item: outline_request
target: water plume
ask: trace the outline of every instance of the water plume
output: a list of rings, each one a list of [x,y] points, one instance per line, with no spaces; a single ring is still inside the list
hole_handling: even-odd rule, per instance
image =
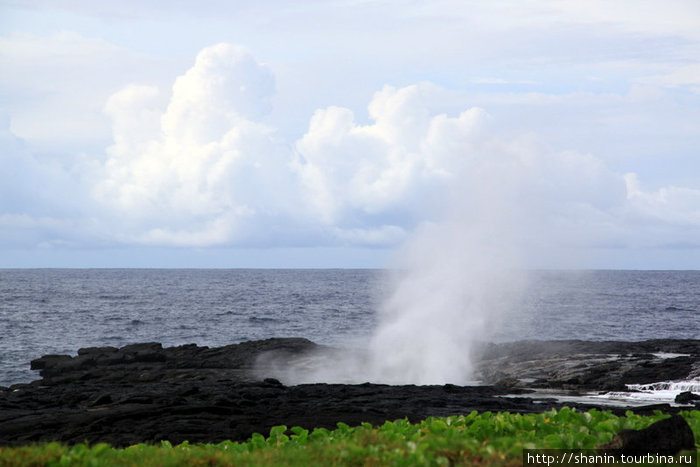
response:
[[[482,177],[487,171],[481,170],[478,175],[466,174],[456,181],[444,211],[436,221],[424,223],[397,253],[395,264],[388,271],[388,292],[378,305],[376,330],[366,343],[358,343],[356,350],[325,351],[290,365],[286,363],[276,366],[276,375],[285,383],[320,382],[410,384],[474,384],[476,378],[472,364],[472,350],[476,344],[489,340],[490,334],[511,311],[524,283],[517,238],[525,231],[518,226],[521,220],[527,217],[513,201],[513,185],[495,183],[496,177]]]
[[[504,244],[502,236],[491,232],[492,225],[453,220],[426,225],[399,251],[396,267],[388,271],[388,293],[379,304],[377,327],[370,338],[344,349],[324,349],[291,362],[266,360],[259,362],[265,369],[286,384],[317,382],[339,383],[432,384],[473,384],[477,383],[472,362],[472,352],[475,345],[489,340],[490,332],[515,309],[514,304],[524,283],[524,277],[516,265],[517,256],[511,248]]]
[[[457,222],[447,222],[427,227],[414,238],[404,254],[402,267],[396,271],[392,291],[380,308],[379,324],[369,344],[370,372],[375,381],[396,384],[467,384],[475,382],[470,353],[475,342],[487,340],[489,331],[498,325],[498,321],[506,316],[521,284],[521,278],[505,248],[496,244],[468,225]]]
[[[474,382],[471,353],[476,343],[488,340],[491,332],[515,309],[514,304],[524,284],[521,265],[522,236],[526,235],[532,222],[526,203],[520,198],[521,188],[517,154],[509,151],[490,151],[482,149],[466,156],[464,163],[457,167],[448,181],[448,194],[443,200],[443,211],[436,216],[436,221],[424,224],[399,252],[391,291],[378,310],[379,324],[369,343],[370,372],[374,380],[387,383],[436,384],[468,384]]]

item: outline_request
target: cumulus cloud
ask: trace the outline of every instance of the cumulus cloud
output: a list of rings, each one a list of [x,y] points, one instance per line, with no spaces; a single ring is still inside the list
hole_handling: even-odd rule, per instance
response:
[[[324,222],[356,228],[375,223],[378,215],[387,219],[396,218],[394,228],[411,227],[438,206],[434,202],[436,195],[464,158],[469,157],[469,146],[478,135],[488,116],[479,108],[468,109],[453,118],[443,114],[432,115],[428,105],[434,86],[424,84],[398,88],[387,86],[375,94],[368,106],[371,123],[364,125],[357,122],[353,112],[346,108],[330,107],[317,111],[311,119],[308,132],[296,143],[297,158],[296,169],[307,192],[309,201]]]
[[[308,132],[297,143],[298,161],[297,168],[312,205],[326,223],[356,228],[377,218],[395,219],[399,228],[413,230],[424,222],[458,215],[472,223],[494,222],[492,235],[518,228],[519,243],[548,245],[556,238],[565,242],[586,243],[585,235],[598,238],[607,233],[607,226],[625,200],[625,184],[622,176],[614,173],[594,156],[571,151],[557,152],[531,136],[505,138],[492,131],[491,118],[482,108],[474,107],[452,116],[431,111],[430,104],[436,86],[424,84],[400,88],[386,87],[375,95],[368,107],[371,124],[358,124],[350,109],[331,107],[317,111],[311,120]],[[581,230],[583,219],[591,220],[590,226]]]
[[[270,234],[279,242],[298,242],[304,235],[324,244],[395,246],[423,223],[438,220],[459,207],[467,217],[529,216],[528,230],[521,228],[521,238],[537,239],[545,231],[570,229],[574,239],[582,214],[604,219],[624,196],[624,182],[595,157],[572,152],[556,153],[532,138],[503,139],[490,129],[492,118],[478,106],[450,114],[440,111],[441,88],[427,83],[399,88],[387,86],[375,93],[367,107],[369,123],[361,124],[350,109],[332,106],[315,111],[306,133],[291,148],[278,139],[275,129],[259,122],[269,109],[275,82],[269,70],[240,47],[222,44],[202,50],[193,67],[175,81],[167,106],[162,104],[162,93],[156,87],[131,85],[111,96],[104,110],[113,119],[114,144],[109,148],[102,179],[95,185],[95,197],[123,220],[117,239],[126,242],[199,246],[245,243]]]
[[[269,100],[274,91],[274,79],[271,72],[265,67],[257,62],[248,51],[241,47],[222,43],[205,49],[198,54],[194,66],[176,80],[173,86],[173,95],[162,121],[166,135],[175,135],[179,138],[204,143],[220,139],[230,128],[240,121],[247,120],[251,121],[269,112],[270,108]]]
[[[274,92],[274,80],[270,71],[258,62],[243,48],[226,44],[219,44],[200,51],[193,67],[175,81],[169,102],[164,110],[158,107],[159,89],[143,86],[128,86],[110,98],[105,109],[114,121],[114,145],[109,148],[104,177],[95,188],[95,196],[132,224],[121,240],[156,244],[199,245],[225,244],[246,239],[254,219],[286,215],[290,181],[286,171],[286,153],[274,139],[274,130],[254,120],[270,110],[269,96]]]
[[[384,86],[369,99],[366,116],[344,107],[330,106],[313,112],[306,131],[295,141],[285,141],[267,120],[276,84],[271,70],[238,45],[220,44],[201,50],[191,67],[174,81],[171,90],[152,85],[128,84],[104,103],[104,112],[111,121],[113,140],[103,160],[75,157],[71,164],[60,165],[29,154],[5,122],[2,138],[0,203],[3,226],[41,230],[51,242],[82,241],[192,246],[235,245],[310,245],[397,246],[414,232],[448,219],[489,227],[470,230],[466,237],[497,242],[505,236],[516,250],[538,256],[561,245],[580,248],[604,244],[632,244],[641,237],[640,226],[664,226],[644,242],[689,242],[689,231],[697,227],[697,190],[673,186],[646,192],[636,177],[615,172],[593,153],[553,149],[536,133],[499,132],[500,121],[481,107],[457,106],[445,98],[451,93],[429,82],[402,87]],[[542,94],[541,99],[562,99]],[[55,193],[69,193],[62,199]]]

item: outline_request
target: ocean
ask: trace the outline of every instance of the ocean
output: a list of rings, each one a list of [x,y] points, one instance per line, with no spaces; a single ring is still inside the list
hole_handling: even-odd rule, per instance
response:
[[[304,337],[320,344],[351,347],[372,335],[377,323],[377,311],[390,289],[388,275],[382,270],[150,269],[0,269],[0,386],[29,382],[38,378],[37,372],[29,370],[29,361],[45,354],[75,354],[79,348],[93,346],[119,346],[140,342],[159,342],[166,346],[194,343],[210,347],[273,337]],[[657,338],[700,338],[700,271],[529,271],[527,286],[509,314],[487,337],[492,341],[569,339],[634,341]]]

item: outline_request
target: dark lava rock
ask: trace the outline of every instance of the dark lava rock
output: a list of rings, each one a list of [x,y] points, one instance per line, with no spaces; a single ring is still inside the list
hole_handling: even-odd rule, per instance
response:
[[[225,440],[245,441],[255,432],[267,434],[274,425],[334,428],[339,421],[352,425],[364,422],[380,424],[387,420],[406,418],[418,421],[430,416],[443,416],[480,411],[538,412],[566,405],[584,410],[595,406],[558,402],[552,398],[535,397],[523,381],[528,378],[541,387],[603,388],[628,382],[651,382],[660,380],[659,376],[686,378],[689,366],[697,369],[700,341],[648,341],[644,343],[529,342],[483,346],[480,356],[482,374],[487,384],[489,375],[497,376],[501,386],[394,386],[378,384],[306,384],[287,386],[275,378],[275,372],[258,367],[255,363],[273,361],[277,364],[314,354],[322,347],[304,339],[267,339],[214,348],[189,345],[167,348],[157,343],[134,344],[120,348],[98,347],[80,349],[77,356],[48,355],[32,361],[32,368],[40,369],[41,380],[0,389],[0,445],[19,445],[45,441],[108,443],[120,447],[142,442],[217,442]],[[663,359],[652,355],[659,352],[682,353],[689,356]],[[672,412],[674,408],[664,405],[632,409],[638,411],[657,409]],[[617,363],[611,354],[624,355],[623,363]],[[622,415],[626,408],[613,409]]]
[[[40,370],[42,386],[62,384],[77,380],[127,383],[132,382],[136,383],[151,380],[218,379],[226,377],[233,380],[250,380],[257,360],[262,355],[273,355],[282,359],[305,353],[320,348],[308,339],[295,338],[275,338],[257,341],[252,341],[216,348],[202,347],[192,344],[164,349],[160,343],[143,343],[128,345],[119,349],[112,347],[96,347],[79,349],[76,357],[64,355],[48,355],[31,361],[31,368]]]
[[[555,389],[572,389],[618,391],[626,389],[626,384],[642,384],[670,380],[685,380],[700,371],[700,340],[658,339],[638,342],[562,340],[558,341],[524,341],[483,345],[475,351],[476,366],[481,380],[488,385],[506,381],[512,386]]]
[[[693,393],[689,391],[685,391],[678,394],[675,398],[675,402],[679,404],[697,404],[698,401],[700,401],[700,395]]]
[[[684,418],[679,415],[674,415],[669,418],[659,421],[642,430],[623,430],[610,441],[599,446],[598,449],[603,452],[610,451],[626,454],[636,454],[653,453],[667,455],[674,455],[682,450],[693,449],[695,445],[693,432]]]

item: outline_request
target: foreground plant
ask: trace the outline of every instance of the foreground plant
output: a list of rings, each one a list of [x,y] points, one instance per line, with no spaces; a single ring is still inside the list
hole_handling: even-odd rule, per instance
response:
[[[55,466],[140,465],[153,466],[199,465],[391,465],[402,466],[425,465],[488,465],[511,466],[522,465],[522,449],[590,449],[609,440],[622,429],[642,429],[667,416],[658,411],[653,416],[640,416],[628,411],[624,417],[618,417],[607,411],[592,410],[585,412],[565,408],[539,414],[481,413],[473,412],[467,415],[442,418],[430,418],[414,425],[405,420],[398,420],[375,427],[368,424],[352,427],[340,422],[336,430],[316,429],[311,431],[298,427],[288,429],[284,426],[273,427],[267,437],[255,433],[245,444],[227,441],[217,444],[190,444],[186,442],[175,446],[166,441],[158,445],[139,444],[118,450],[106,444],[67,446],[57,443],[15,448],[0,447],[0,466]],[[700,410],[681,412],[693,430],[696,446],[700,446]]]

